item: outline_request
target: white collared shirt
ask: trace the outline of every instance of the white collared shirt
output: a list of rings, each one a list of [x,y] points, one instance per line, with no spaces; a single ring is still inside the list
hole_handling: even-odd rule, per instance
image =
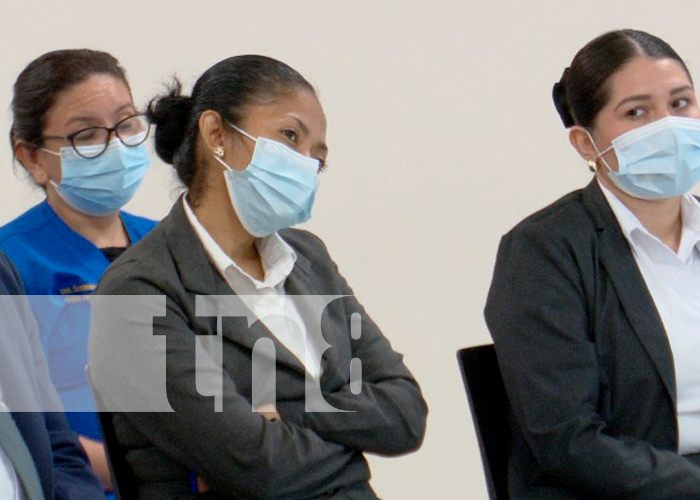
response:
[[[226,254],[199,221],[183,195],[183,205],[188,219],[204,248],[211,262],[233,291],[239,296],[255,296],[253,303],[254,313],[281,343],[299,359],[311,376],[318,379],[321,373],[321,356],[317,347],[309,338],[308,331],[294,300],[286,300],[284,287],[285,281],[294,268],[296,257],[294,250],[276,233],[256,240],[256,246],[261,258],[264,274],[264,280],[260,281],[249,275]]]
[[[689,193],[681,199],[682,229],[681,241],[677,254],[646,229],[632,212],[609,190],[599,183],[606,198],[619,223],[622,230],[632,249],[634,256],[665,327],[673,355],[676,380],[679,435],[679,454],[700,453],[700,203]]]
[[[24,500],[25,498],[22,487],[12,464],[2,448],[0,446],[0,499],[15,500]],[[0,387],[0,411],[5,412],[9,411],[2,399],[2,391]]]

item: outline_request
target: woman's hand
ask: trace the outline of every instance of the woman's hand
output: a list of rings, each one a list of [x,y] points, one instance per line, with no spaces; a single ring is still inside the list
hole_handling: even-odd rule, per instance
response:
[[[79,436],[79,440],[88,457],[92,470],[99,479],[105,491],[112,491],[113,487],[112,485],[111,476],[107,459],[104,444],[96,440],[83,436]]]
[[[257,413],[264,418],[269,421],[276,421],[281,419],[280,415],[277,411],[276,406],[272,404],[264,404],[254,410]]]
[[[209,487],[207,483],[199,476],[197,476],[197,489],[196,493],[204,493],[208,491]]]

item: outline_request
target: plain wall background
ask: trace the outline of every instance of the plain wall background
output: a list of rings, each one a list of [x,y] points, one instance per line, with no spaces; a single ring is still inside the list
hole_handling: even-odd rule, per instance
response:
[[[455,357],[457,348],[491,341],[481,316],[500,236],[525,216],[588,182],[590,175],[572,148],[551,102],[551,87],[582,45],[607,30],[628,27],[646,30],[667,40],[685,58],[696,77],[700,78],[700,37],[697,26],[700,7],[692,0],[657,2],[594,0],[573,3],[551,0],[477,2],[458,0],[407,1],[363,0],[242,1],[124,0],[118,2],[25,0],[5,3],[0,18],[2,61],[0,68],[0,132],[7,137],[12,84],[23,67],[40,54],[59,48],[87,47],[109,51],[126,67],[137,105],[145,104],[175,72],[190,88],[197,76],[220,59],[242,53],[261,53],[287,62],[318,86],[329,122],[330,168],[323,176],[313,220],[305,226],[322,237],[354,290],[420,381],[431,410],[425,444],[418,453],[398,459],[371,458],[375,490],[385,499],[487,499],[481,464]],[[44,197],[13,171],[8,140],[0,140],[0,223],[7,222]],[[160,218],[168,211],[178,190],[169,166],[156,161],[129,211]]]

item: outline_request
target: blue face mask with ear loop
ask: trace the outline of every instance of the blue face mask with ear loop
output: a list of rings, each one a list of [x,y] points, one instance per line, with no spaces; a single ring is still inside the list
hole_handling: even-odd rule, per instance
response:
[[[611,146],[600,152],[587,129],[586,131],[598,155],[608,170],[610,179],[622,191],[634,197],[642,199],[663,199],[686,194],[700,181],[700,120],[692,118],[670,116],[653,122],[625,133],[612,140]],[[612,169],[603,156],[612,149],[615,153],[619,163],[617,172]]]
[[[145,143],[132,147],[124,146],[118,138],[111,141],[103,154],[94,158],[83,158],[70,146],[60,148],[59,153],[41,148],[47,152],[61,157],[61,182],[50,181],[59,196],[69,205],[81,213],[91,216],[105,216],[117,212],[133,198],[150,164],[150,157]],[[87,154],[92,147],[96,152],[102,149],[102,145],[80,147]]]
[[[227,165],[218,155],[212,154],[225,168],[224,174],[231,202],[244,228],[254,237],[264,237],[283,229],[305,222],[310,219],[318,184],[319,160],[305,156],[278,142],[261,137],[256,138],[232,124],[228,124],[233,128],[256,143],[250,164],[241,172]]]

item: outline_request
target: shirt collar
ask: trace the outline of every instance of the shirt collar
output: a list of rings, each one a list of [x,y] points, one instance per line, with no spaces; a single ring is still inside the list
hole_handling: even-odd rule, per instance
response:
[[[624,235],[629,242],[634,247],[633,235],[635,231],[640,231],[643,233],[649,234],[645,227],[641,223],[631,210],[621,202],[617,196],[598,180],[597,181],[607,201],[617,220]]]
[[[678,257],[685,262],[697,245],[700,250],[700,202],[691,194],[685,194],[681,199],[681,214],[683,227],[682,231],[681,245],[678,252]],[[648,231],[630,209],[622,203],[616,195],[598,180],[599,185],[619,224],[624,235],[629,242],[634,252],[637,253],[635,235],[645,235],[663,245],[659,239]]]
[[[246,278],[258,288],[269,287],[278,287],[282,285],[294,268],[297,256],[294,251],[276,232],[269,236],[256,239],[256,246],[261,257],[265,277],[263,281],[258,280],[248,274],[232,259],[225,253],[197,218],[188,203],[184,195],[182,199],[185,212],[188,219],[204,248],[210,260],[219,273],[225,278],[227,270],[233,270]]]
[[[683,225],[683,231],[679,255],[689,255],[696,246],[700,251],[700,202],[691,194],[686,194],[682,199],[681,206]]]

